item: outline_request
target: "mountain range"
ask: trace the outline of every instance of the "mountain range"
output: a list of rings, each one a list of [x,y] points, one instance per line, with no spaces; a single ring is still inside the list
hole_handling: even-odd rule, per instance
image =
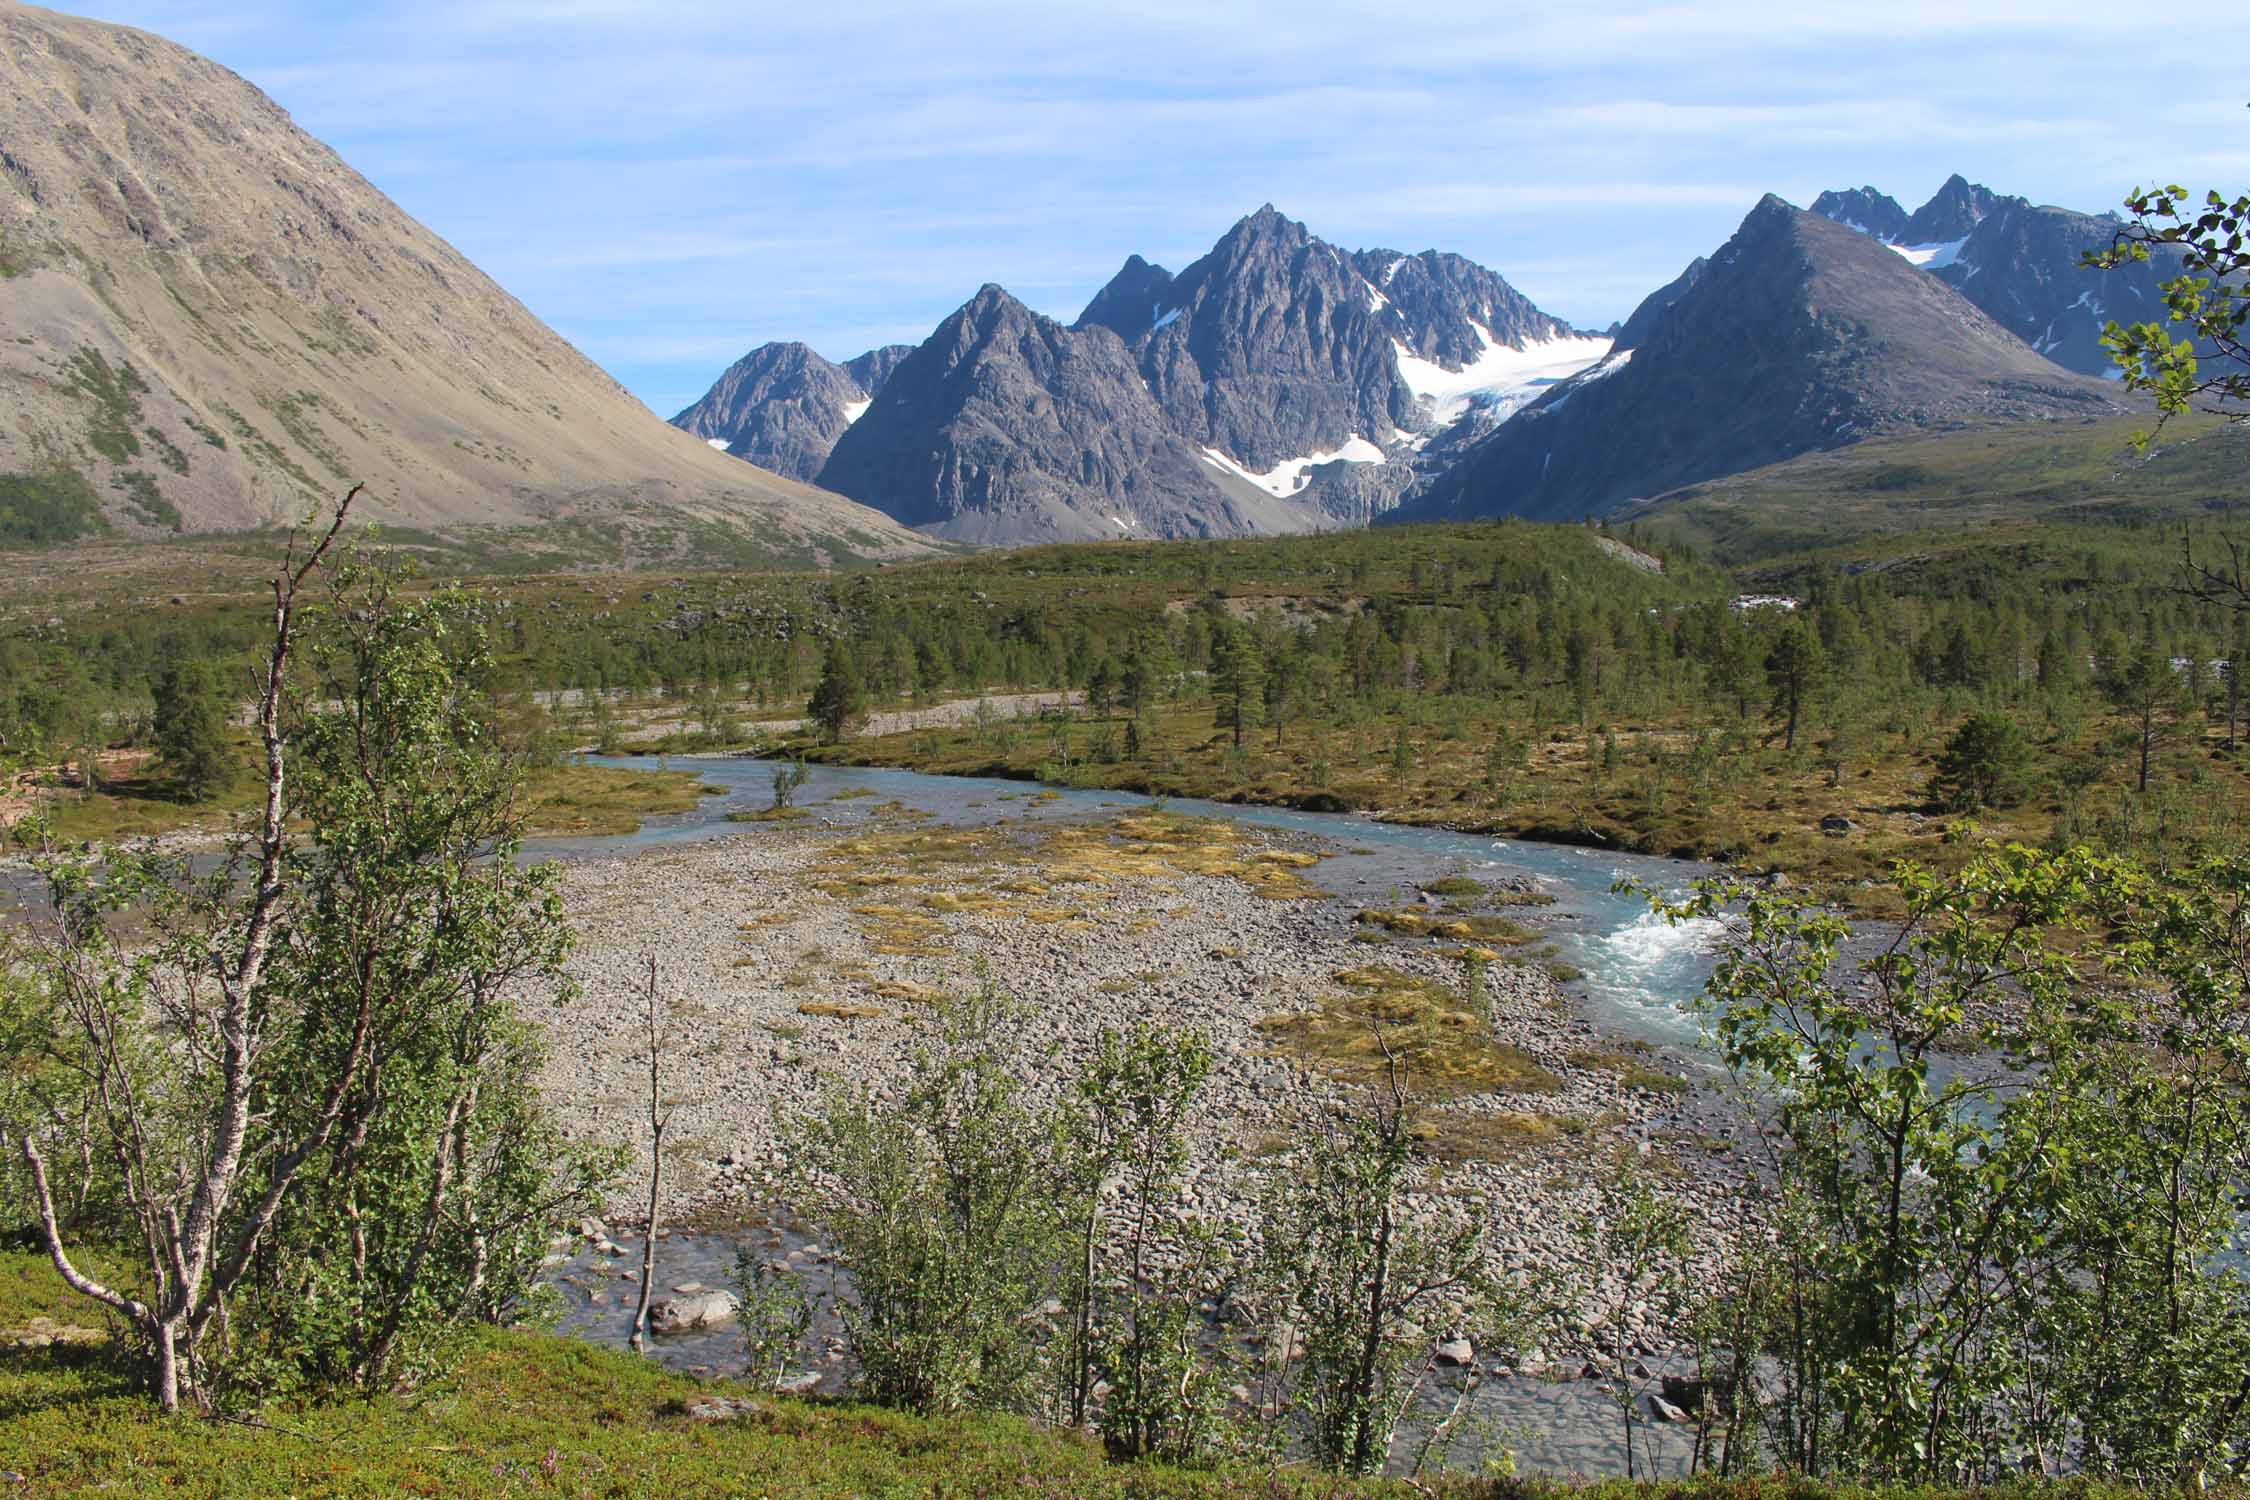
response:
[[[932,544],[879,512],[729,458],[666,425],[430,230],[413,220],[249,83],[206,59],[150,34],[0,1],[0,475],[85,498],[84,522],[133,536],[287,525],[355,480],[369,483],[363,515],[410,527],[550,534],[559,520],[597,528],[631,556],[677,555],[724,538],[734,555],[816,560],[925,554]]]
[[[749,353],[674,422],[726,451],[861,500],[936,536],[988,544],[1130,536],[1235,536],[1365,524],[1392,508],[1422,477],[1548,385],[1594,363],[1611,343],[1544,313],[1498,275],[1455,254],[1339,249],[1266,204],[1234,225],[1209,252],[1176,274],[1134,254],[1068,327],[1032,311],[997,286],[986,286],[903,358],[877,350],[839,367],[798,344],[769,344]]]
[[[2109,377],[2116,371],[2100,334],[2110,318],[2127,324],[2165,317],[2160,283],[2179,273],[2179,252],[2165,249],[2148,261],[2097,274],[2082,269],[2084,253],[2109,247],[2122,224],[2113,215],[2092,215],[1996,194],[1955,174],[1922,207],[1909,216],[1896,201],[1872,187],[1821,194],[1812,211],[1869,235],[1947,283],[1982,311],[2051,360],[2078,373]]]
[[[1768,196],[1729,239],[1604,332],[1577,328],[1541,309],[1494,271],[1453,253],[1341,248],[1265,204],[1178,272],[1132,254],[1067,324],[987,284],[922,339],[833,363],[800,342],[751,350],[669,426],[239,77],[158,37],[0,0],[0,483],[86,525],[134,536],[284,525],[355,479],[371,480],[368,515],[445,536],[499,538],[578,562],[714,558],[826,562],[921,555],[948,541],[984,545],[1095,538],[1245,536],[1434,517],[1583,516],[1870,436],[2083,420],[2124,406],[2098,339],[2103,319],[2155,316],[2172,260],[2095,276],[2078,263],[2118,222],[2004,196],[1955,175],[1913,213],[1873,186],[1821,194],[1808,213]],[[0,539],[24,531],[0,508]]]
[[[1216,536],[1477,515],[1585,516],[1700,481],[1880,434],[2077,419],[2122,409],[2100,333],[2103,318],[2157,308],[2166,262],[2095,276],[2078,262],[2115,232],[2115,221],[2002,196],[1955,175],[1912,214],[1873,187],[1821,194],[1810,213],[1768,196],[1731,237],[1603,334],[1574,328],[1538,308],[1497,273],[1455,254],[1339,249],[1267,205],[1243,219],[1178,274],[1133,254],[1066,328],[988,285],[912,351],[876,350],[840,367],[793,343],[755,349],[676,422],[736,454],[861,500],[924,532],[984,544],[1130,536]]]
[[[1695,482],[1880,435],[2092,417],[2117,410],[2113,387],[2054,365],[1948,286],[1871,236],[1768,195],[1717,252],[1635,312],[1632,342],[1505,422],[1396,514],[1400,521],[1511,515],[1558,519],[1590,515]]]

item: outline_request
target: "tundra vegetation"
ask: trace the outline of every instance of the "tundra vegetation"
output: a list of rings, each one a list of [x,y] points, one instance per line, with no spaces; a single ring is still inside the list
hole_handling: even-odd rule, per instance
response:
[[[2239,750],[2245,709],[2231,663],[2250,629],[2241,613],[2181,591],[2180,531],[2092,514],[1939,536],[1879,537],[1731,572],[1650,522],[1607,536],[1584,528],[1511,523],[1220,543],[1125,543],[1037,549],[838,577],[698,575],[643,580],[621,592],[579,581],[486,579],[467,586],[494,648],[492,683],[514,731],[553,750],[757,748],[815,758],[1330,809],[1787,870],[1865,905],[1883,904],[1890,860],[1957,861],[1944,829],[1972,800],[1987,832],[2056,848],[2085,843],[2161,862],[2221,844],[2250,806]],[[154,830],[240,808],[247,790],[197,805],[134,749],[156,742],[155,688],[175,659],[212,659],[240,699],[255,621],[235,602],[150,610],[13,614],[0,623],[0,741],[33,765],[63,837]],[[550,825],[592,824],[658,790],[592,767],[549,766],[537,778],[563,792]],[[1067,706],[935,713],[937,705],[1017,693],[1070,694]],[[2223,531],[2195,521],[2195,556],[2223,555]],[[1630,541],[1664,568],[1654,573],[1604,548]]]

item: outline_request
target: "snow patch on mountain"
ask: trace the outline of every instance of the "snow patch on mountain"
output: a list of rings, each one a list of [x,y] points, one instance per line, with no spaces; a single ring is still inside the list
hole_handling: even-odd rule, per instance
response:
[[[1152,309],[1153,320],[1149,331],[1152,333],[1163,329],[1178,321],[1182,315],[1184,309],[1176,308],[1165,310],[1158,307]]]
[[[845,402],[842,408],[843,419],[847,425],[854,423],[872,406],[872,399]]]
[[[1403,344],[1393,340],[1397,372],[1410,391],[1427,406],[1434,421],[1441,426],[1457,421],[1472,405],[1496,408],[1505,416],[1536,397],[1540,392],[1590,367],[1609,354],[1613,341],[1607,336],[1574,335],[1527,343],[1520,349],[1497,342],[1483,323],[1470,323],[1481,347],[1477,357],[1457,372],[1416,355]]]
[[[1333,462],[1380,464],[1385,462],[1384,450],[1355,432],[1334,452],[1319,452],[1287,460],[1264,473],[1254,473],[1218,449],[1205,447],[1200,450],[1205,461],[1220,470],[1255,485],[1278,498],[1288,498],[1303,489],[1310,481],[1310,469],[1320,465]]]
[[[1968,238],[1964,237],[1950,241],[1916,245],[1891,244],[1890,248],[1914,265],[1933,271],[1952,265],[1958,258]]]
[[[1603,359],[1576,376],[1576,382],[1581,384],[1605,378],[1628,365],[1634,357],[1635,349],[1625,349]]]
[[[722,452],[728,451],[733,446],[729,439],[715,437],[706,439],[707,446]]]

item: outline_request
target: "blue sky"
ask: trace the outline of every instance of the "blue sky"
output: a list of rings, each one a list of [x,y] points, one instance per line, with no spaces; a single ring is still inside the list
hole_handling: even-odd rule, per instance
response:
[[[655,0],[408,0],[404,3],[294,4],[278,0],[91,0],[73,9],[161,32],[238,70],[665,416],[694,399],[730,360],[766,339],[801,338],[836,360],[882,342],[915,342],[986,280],[1067,321],[1130,251],[1178,269],[1265,200],[1348,248],[1452,249],[1493,267],[1553,314],[1603,326],[1724,237],[1765,190],[1805,204],[1824,187],[1875,183],[1913,208],[1954,169],[2002,191],[2087,209],[2109,208],[2138,181],[2250,188],[2250,94],[2224,7],[2171,9],[2144,35],[2149,6],[2001,1],[1632,4],[1143,0],[1137,4]]]

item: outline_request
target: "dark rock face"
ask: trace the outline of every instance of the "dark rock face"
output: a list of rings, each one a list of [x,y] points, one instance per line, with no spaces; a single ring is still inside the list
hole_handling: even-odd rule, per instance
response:
[[[1442,415],[1419,399],[1400,366],[1457,373],[1497,345],[1519,347],[1574,335],[1493,273],[1456,255],[1338,250],[1268,205],[1236,224],[1210,251],[1176,275],[1134,255],[1067,329],[1029,312],[997,287],[987,287],[897,367],[864,417],[835,443],[817,481],[946,537],[995,543],[1121,535],[1233,535],[1368,523],[1525,397]]]
[[[1395,516],[1399,520],[1508,515],[1559,518],[1596,514],[1631,499],[1886,432],[2092,416],[2115,409],[2106,388],[2045,361],[1941,281],[1869,237],[1768,196],[1685,290],[1653,317],[1637,345],[1559,387],[1500,428]]]
[[[2003,200],[1983,186],[1969,184],[1960,174],[1952,174],[1940,188],[1908,221],[1900,235],[1900,242],[1909,245],[1926,245],[1951,242],[1971,235],[1980,222],[1995,210]]]
[[[1145,334],[1137,347],[1141,372],[1172,428],[1197,445],[1216,448],[1256,473],[1296,456],[1337,449],[1354,433],[1376,440],[1412,419],[1370,288],[1344,253],[1316,239],[1268,205],[1238,223],[1211,252],[1180,272],[1166,298],[1179,317]]]
[[[1675,280],[1648,296],[1618,329],[1613,341],[1613,352],[1635,349],[1645,340],[1661,315],[1694,287],[1709,266],[1708,258],[1697,257]]]
[[[1812,212],[1867,233],[1887,243],[1903,243],[1909,216],[1895,200],[1870,185],[1856,189],[1823,192],[1813,203]]]
[[[1123,341],[1105,326],[1074,331],[1031,311],[999,287],[987,285],[898,366],[866,417],[843,435],[818,479],[823,486],[859,498],[905,523],[951,539],[988,543],[1132,536],[1223,536],[1292,528],[1229,494],[1217,471],[1172,431],[1147,390]]]
[[[1079,330],[1094,326],[1106,327],[1129,343],[1146,333],[1165,311],[1165,299],[1174,278],[1169,271],[1136,255],[1130,255],[1120,270],[1089,303],[1072,328]]]
[[[2110,377],[2115,369],[2099,338],[2108,318],[2128,323],[2164,315],[2160,282],[2178,273],[2177,251],[2108,272],[2085,270],[2081,256],[2111,244],[2118,221],[1992,193],[1955,176],[1897,232],[1875,237],[1902,247],[1961,242],[1958,251],[1929,263],[1927,269],[2043,355],[2066,368],[2087,375]],[[1815,205],[1824,216],[1872,230],[1873,226],[1844,210],[1846,195],[1827,193]]]
[[[2004,327],[2026,340],[2034,350],[2067,368],[2084,374],[2114,377],[2116,368],[2101,340],[2103,325],[2111,318],[2127,324],[2166,317],[2160,283],[2180,272],[2180,253],[2168,249],[2151,260],[2106,271],[2085,269],[2082,254],[2110,246],[2119,226],[2115,220],[2053,207],[2036,207],[2017,199],[2005,199],[1975,227],[1955,261],[1935,272]]]
[[[1434,251],[1408,256],[1385,250],[1360,251],[1351,258],[1357,271],[1390,303],[1380,320],[1385,331],[1416,355],[1454,369],[1474,361],[1487,347],[1472,325],[1480,325],[1495,343],[1516,346],[1570,336],[1575,330],[1543,312],[1497,274],[1458,255]]]
[[[860,390],[869,398],[878,395],[899,363],[914,350],[914,345],[894,344],[880,347],[862,354],[847,362],[843,368]]]
[[[845,426],[848,406],[866,399],[865,391],[847,370],[830,362],[800,342],[764,344],[731,366],[704,397],[672,419],[675,425],[699,437],[726,443],[728,453],[792,478],[810,481],[819,471]]]
[[[727,453],[795,479],[811,481],[819,472],[843,431],[868,404],[912,346],[893,345],[871,350],[839,367],[800,342],[777,342],[760,346],[728,369],[705,396],[673,418],[673,424],[708,441],[724,442]]]
[[[1267,205],[1234,226],[1210,252],[1173,278],[1163,294],[1164,311],[1134,343],[1143,374],[1175,430],[1259,473],[1299,455],[1336,451],[1355,436],[1381,445],[1394,433],[1423,433],[1434,426],[1398,370],[1398,350],[1455,371],[1475,361],[1492,343],[1514,346],[1568,336],[1572,329],[1544,313],[1496,274],[1459,256],[1429,250],[1415,256],[1380,249],[1345,253]],[[1112,299],[1106,287],[1094,306]]]

